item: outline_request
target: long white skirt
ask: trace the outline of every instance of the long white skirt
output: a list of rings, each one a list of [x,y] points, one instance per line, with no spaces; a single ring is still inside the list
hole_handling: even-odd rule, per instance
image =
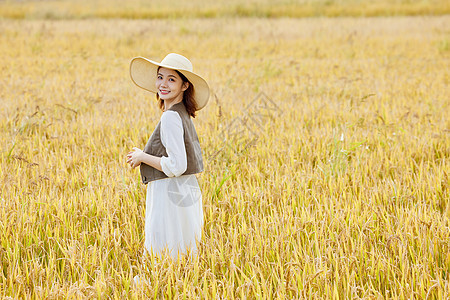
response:
[[[200,188],[195,174],[191,174],[157,180],[149,182],[147,187],[146,204],[145,231],[145,250],[157,255],[161,255],[166,250],[175,260],[178,256],[178,251],[181,254],[186,254],[189,248],[191,254],[196,255],[197,251],[196,240],[201,240],[201,233],[203,222],[202,197]]]

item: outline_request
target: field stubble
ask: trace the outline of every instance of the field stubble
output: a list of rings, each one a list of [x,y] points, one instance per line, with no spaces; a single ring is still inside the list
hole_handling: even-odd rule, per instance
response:
[[[450,147],[449,88],[449,16],[432,17],[309,19],[216,19],[164,20],[0,21],[1,69],[0,100],[0,193],[0,296],[47,298],[133,297],[242,298],[429,298],[442,299],[450,297],[449,162]],[[180,52],[191,58],[197,72],[209,80],[213,92],[210,103],[194,121],[200,137],[206,168],[199,179],[203,195],[205,223],[198,261],[153,260],[149,273],[141,266],[142,258],[145,194],[136,171],[131,171],[125,163],[126,152],[134,146],[143,147],[160,116],[152,96],[133,86],[128,75],[128,63],[134,55],[161,59],[167,52]],[[222,135],[228,123],[247,114],[245,108],[262,91],[279,106],[262,128],[250,122],[242,137],[256,138],[251,146],[237,149],[237,141]],[[152,284],[133,291],[129,283],[135,274],[152,275]]]

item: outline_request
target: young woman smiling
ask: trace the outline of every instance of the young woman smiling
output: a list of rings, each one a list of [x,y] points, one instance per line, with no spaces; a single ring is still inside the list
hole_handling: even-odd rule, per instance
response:
[[[148,142],[143,150],[135,147],[127,155],[127,162],[133,168],[140,166],[142,183],[147,184],[144,251],[159,255],[166,251],[170,255],[176,259],[179,254],[197,254],[196,240],[200,240],[203,222],[202,199],[201,191],[195,174],[203,172],[203,159],[198,137],[191,117],[195,117],[197,111],[201,109],[207,104],[209,97],[209,87],[205,80],[193,72],[192,63],[186,58],[178,54],[170,53],[160,63],[141,57],[137,57],[132,60],[130,66],[130,73],[132,81],[138,86],[156,94],[156,98],[159,102],[159,106],[163,111],[161,118]]]

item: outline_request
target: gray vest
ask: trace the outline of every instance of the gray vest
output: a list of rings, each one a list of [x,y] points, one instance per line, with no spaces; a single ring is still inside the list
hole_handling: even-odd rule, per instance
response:
[[[192,120],[187,112],[183,102],[179,102],[169,108],[169,110],[176,111],[180,116],[182,121],[184,132],[184,142],[186,151],[187,163],[187,170],[181,175],[185,175],[199,173],[203,171],[203,163],[201,150],[199,140]],[[144,152],[157,157],[168,156],[165,148],[161,141],[160,134],[160,129],[161,121],[159,121],[156,127],[144,149]],[[143,183],[146,184],[151,181],[165,178],[169,178],[166,174],[146,164],[141,163],[140,168],[141,178]]]

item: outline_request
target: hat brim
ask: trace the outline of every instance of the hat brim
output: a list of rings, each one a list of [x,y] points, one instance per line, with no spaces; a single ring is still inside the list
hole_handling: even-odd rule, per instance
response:
[[[161,67],[179,71],[181,73],[189,80],[194,87],[194,96],[197,106],[197,110],[202,109],[208,102],[210,93],[208,84],[202,77],[190,71],[165,65],[148,59],[143,57],[134,57],[130,63],[130,76],[133,82],[139,87],[154,93],[158,92],[155,85],[156,81],[158,68]]]

